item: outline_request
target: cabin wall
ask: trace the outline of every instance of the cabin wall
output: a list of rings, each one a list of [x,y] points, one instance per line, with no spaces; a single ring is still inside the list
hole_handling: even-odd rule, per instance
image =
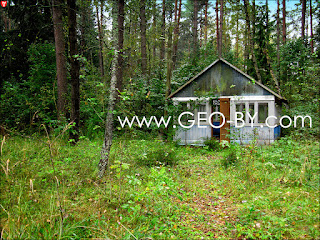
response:
[[[274,142],[274,140],[280,137],[280,126],[273,128],[268,127],[265,122],[265,119],[259,119],[259,117],[275,116],[277,120],[273,118],[269,119],[268,125],[273,126],[279,123],[280,113],[280,107],[276,105],[274,96],[228,96],[230,99],[230,118],[231,122],[230,127],[230,136],[231,142],[235,142],[242,145],[246,145],[255,140],[260,145],[270,144]],[[178,128],[174,139],[179,141],[181,145],[204,145],[204,141],[212,136],[212,129],[209,123],[202,123],[202,126],[206,126],[206,128],[199,128],[197,124],[197,111],[194,111],[195,116],[194,119],[196,122],[194,126],[189,129]],[[257,116],[254,120],[252,125],[248,116],[243,117],[245,122],[245,126],[238,128],[235,127],[235,113],[240,104],[241,105],[245,114],[250,108],[256,112],[257,112]],[[209,98],[207,98],[205,111],[207,112],[207,118],[215,110],[211,107],[215,104],[209,102]],[[174,98],[175,104],[179,104],[179,102],[184,102],[192,100],[196,102],[196,98]],[[259,108],[262,104],[262,107],[268,106],[264,113],[259,113]],[[205,99],[201,99],[202,103]]]

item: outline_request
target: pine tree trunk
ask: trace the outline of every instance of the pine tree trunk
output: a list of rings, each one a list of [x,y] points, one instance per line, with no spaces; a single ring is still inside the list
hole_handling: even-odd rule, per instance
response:
[[[311,32],[310,33],[311,37],[310,35],[311,39],[311,53],[314,53],[314,49],[313,36],[313,17],[312,19],[313,15],[312,2],[312,0],[310,0],[310,28]]]
[[[118,46],[117,44],[118,50],[117,71],[117,89],[120,91],[122,91],[123,74],[123,53],[124,33],[124,0],[118,0],[118,14],[117,18],[118,24]]]
[[[282,13],[283,17],[282,22],[282,30],[283,44],[287,43],[286,42],[286,0],[283,0],[283,6]]]
[[[118,46],[118,38],[120,37],[115,34],[119,34],[118,27],[118,19],[116,15],[115,17],[117,11],[113,11],[113,29],[112,34],[113,32],[112,41],[114,46],[115,54],[113,57],[111,71],[111,79],[109,97],[108,104],[108,108],[106,121],[104,139],[103,146],[101,152],[101,157],[99,163],[99,170],[98,177],[101,178],[104,176],[107,166],[109,162],[109,156],[112,144],[113,134],[113,112],[116,101],[116,87],[117,83],[118,53],[119,46]],[[113,8],[116,8],[116,3],[119,4],[119,1],[113,1]],[[119,10],[119,6],[118,7]]]
[[[277,37],[277,64],[279,70],[280,67],[280,38],[280,0],[277,0],[277,8],[276,21]]]
[[[198,29],[197,31],[198,23],[198,0],[194,0],[193,3],[193,23],[192,27],[193,45],[193,58],[195,58],[197,57],[199,52],[198,37]]]
[[[219,57],[219,38],[220,40],[219,35],[219,11],[218,13],[219,9],[219,4],[218,0],[216,0],[216,9],[215,7],[216,15],[216,36],[217,52]]]
[[[161,41],[160,58],[161,62],[163,62],[165,55],[165,21],[166,9],[165,0],[163,0],[162,5],[162,18],[161,33],[162,33],[161,36]]]
[[[62,14],[63,10],[63,0],[53,0],[52,3],[53,20],[56,55],[56,61],[57,83],[57,107],[58,119],[62,120],[66,115],[66,108],[67,86],[67,74],[66,65],[65,48],[65,44],[64,35]]]
[[[156,36],[156,0],[154,0],[153,5],[153,31],[154,37]],[[155,63],[156,57],[156,46],[157,42],[154,38],[153,46],[153,60]]]
[[[236,36],[235,51],[235,58],[238,59],[239,55],[239,16],[237,13],[236,22]],[[238,12],[238,7],[237,10]]]
[[[99,15],[98,4],[97,2],[96,7],[96,14],[98,29],[99,45],[99,64],[100,68],[101,76],[104,77],[104,68],[103,51],[103,38],[101,26]]]
[[[79,139],[79,133],[80,111],[80,86],[79,77],[80,65],[76,55],[78,55],[77,38],[76,27],[77,29],[76,14],[76,0],[67,0],[68,8],[68,14],[69,36],[70,60],[70,66],[71,88],[71,115],[70,120],[75,124],[70,132],[70,138],[74,145]]]
[[[208,0],[205,0],[205,15],[204,30],[204,43],[206,47],[207,43],[207,39],[208,23],[208,11],[207,13],[208,7]]]
[[[166,85],[166,98],[170,95],[171,91],[171,83],[172,65],[172,24],[170,21],[169,25],[168,36],[168,44],[167,49],[168,47],[167,56],[167,68]]]
[[[223,18],[224,12],[223,14],[224,8],[224,0],[220,0],[220,16],[219,25],[220,23],[219,30],[219,49],[218,54],[220,59],[222,56],[222,51],[223,45],[222,41],[223,37]]]
[[[301,36],[304,41],[305,38],[305,23],[306,19],[305,21],[306,6],[306,0],[302,0],[302,15],[301,22],[302,20],[301,31]]]
[[[179,0],[179,6],[178,10],[177,17],[175,24],[174,34],[173,47],[173,52],[172,61],[173,67],[172,65],[172,70],[175,69],[177,57],[178,43],[178,38],[180,25],[181,9],[182,4],[182,0]]]
[[[147,62],[146,43],[146,23],[145,4],[145,0],[141,0],[140,3],[140,22],[141,40],[141,66],[142,74],[145,75],[147,70]]]

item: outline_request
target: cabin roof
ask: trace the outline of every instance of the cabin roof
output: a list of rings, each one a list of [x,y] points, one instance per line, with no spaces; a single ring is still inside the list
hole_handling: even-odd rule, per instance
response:
[[[219,58],[203,70],[198,74],[192,78],[170,95],[169,94],[168,98],[172,98],[176,95],[181,93],[189,87],[191,83],[197,82],[197,81],[211,69],[216,65],[221,62],[225,64],[238,73],[243,76],[242,78],[247,80],[248,81],[253,82],[264,90],[264,92],[270,95],[274,95],[278,100],[282,100],[286,101],[285,98],[278,94],[273,91],[261,83],[257,81],[256,81],[250,76],[245,73],[239,69],[222,58]]]

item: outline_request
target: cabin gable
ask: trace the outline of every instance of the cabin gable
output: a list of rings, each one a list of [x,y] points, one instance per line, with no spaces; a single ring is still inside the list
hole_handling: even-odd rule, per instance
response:
[[[223,60],[219,59],[176,91],[170,97],[209,97],[230,96],[247,96],[276,95],[270,90],[261,84],[257,83],[247,75],[242,72]]]

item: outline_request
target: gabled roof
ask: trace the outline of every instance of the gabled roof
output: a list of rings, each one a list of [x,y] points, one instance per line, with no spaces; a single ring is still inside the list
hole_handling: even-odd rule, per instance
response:
[[[167,97],[170,98],[174,97],[177,93],[182,91],[189,85],[205,73],[220,61],[224,63],[233,69],[237,72],[244,76],[250,81],[250,80],[255,82],[255,84],[256,84],[265,90],[273,95],[280,100],[282,100],[286,101],[285,98],[278,94],[273,91],[261,83],[260,83],[257,81],[256,81],[250,76],[243,72],[239,69],[222,58],[219,58],[211,64],[198,74],[188,81],[174,92]]]

